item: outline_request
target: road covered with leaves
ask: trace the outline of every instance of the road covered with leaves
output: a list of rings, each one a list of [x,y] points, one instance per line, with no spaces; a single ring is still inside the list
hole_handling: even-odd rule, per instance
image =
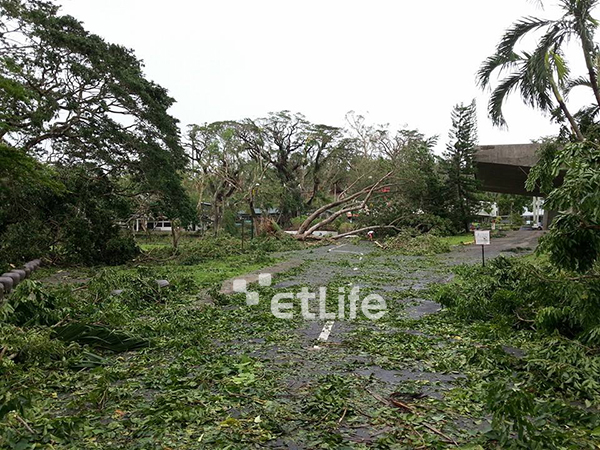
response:
[[[138,264],[98,270],[40,271],[35,281],[25,282],[10,300],[11,311],[4,309],[1,329],[0,446],[10,448],[299,448],[497,448],[545,441],[528,448],[594,448],[599,438],[597,357],[590,356],[581,345],[557,336],[541,336],[529,326],[515,327],[503,321],[471,321],[439,305],[440,286],[471,270],[457,263],[478,264],[479,249],[472,246],[455,247],[450,253],[428,256],[406,256],[392,250],[381,250],[371,242],[352,242],[299,249],[266,245],[242,252],[223,241],[211,249],[181,249],[178,257],[162,258],[156,243],[154,257]],[[296,304],[294,319],[278,319],[271,314],[270,299],[277,293],[326,287],[328,311],[336,310],[339,290],[359,285],[362,296],[376,292],[384,297],[389,311],[375,322],[360,315],[354,320],[334,320],[328,339],[320,339],[326,320],[304,321]],[[260,293],[260,304],[248,307],[244,294],[223,295],[218,291],[225,280],[291,259],[303,259],[303,264],[275,277],[272,286],[249,286]],[[522,232],[495,240],[490,253],[511,256],[532,252],[538,233]],[[154,279],[169,279],[171,287],[157,288]]]

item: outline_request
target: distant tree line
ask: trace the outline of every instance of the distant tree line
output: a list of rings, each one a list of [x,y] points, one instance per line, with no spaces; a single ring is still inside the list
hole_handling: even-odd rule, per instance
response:
[[[44,255],[58,260],[88,264],[124,262],[139,252],[133,238],[118,225],[139,218],[160,217],[171,221],[175,246],[179,231],[198,222],[209,203],[212,232],[235,231],[236,214],[242,210],[258,224],[267,210],[281,227],[296,226],[307,239],[316,230],[335,227],[344,232],[381,227],[387,231],[408,226],[424,231],[435,229],[445,233],[466,229],[479,203],[472,156],[477,139],[474,104],[456,106],[452,114],[452,127],[446,152],[440,157],[433,150],[438,139],[410,129],[392,130],[388,125],[370,125],[363,116],[350,112],[344,128],[312,123],[301,114],[282,111],[262,117],[188,126],[182,137],[178,121],[167,112],[174,101],[165,89],[146,79],[142,64],[132,51],[86,31],[77,19],[60,14],[57,5],[43,0],[0,0],[0,255],[3,262],[24,260]]]
[[[364,226],[414,226],[426,231],[436,228],[445,233],[468,229],[469,224],[481,203],[473,160],[477,139],[475,104],[457,105],[452,113],[453,123],[446,152],[440,157],[433,152],[438,137],[426,137],[417,130],[403,129],[393,132],[388,125],[369,125],[363,117],[352,112],[347,115],[347,127],[343,128],[311,123],[302,115],[283,111],[258,119],[248,119],[189,126],[186,140],[191,158],[191,170],[188,174],[188,185],[193,187],[198,207],[205,201],[212,202],[215,233],[223,226],[223,218],[227,210],[248,212],[277,210],[276,218],[281,226],[289,226],[295,218],[306,216],[318,209],[332,205],[322,212],[335,215],[344,208],[350,217],[356,212],[356,222]],[[380,183],[363,206],[363,201],[373,183]]]

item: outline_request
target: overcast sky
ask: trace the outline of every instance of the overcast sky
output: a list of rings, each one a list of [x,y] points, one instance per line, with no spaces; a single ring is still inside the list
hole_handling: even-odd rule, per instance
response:
[[[556,16],[551,9],[544,11],[527,0],[433,0],[427,1],[271,0],[59,0],[63,11],[83,21],[87,29],[115,43],[134,49],[137,56],[144,61],[147,77],[166,88],[177,101],[171,111],[183,125],[266,115],[270,111],[289,110],[303,113],[310,121],[343,127],[345,114],[351,110],[364,115],[371,122],[416,128],[427,135],[441,135],[438,151],[443,150],[450,124],[450,112],[454,104],[477,99],[479,140],[483,144],[522,143],[556,132],[557,128],[539,113],[523,105],[516,95],[508,102],[505,113],[510,129],[501,130],[492,126],[486,112],[489,94],[476,88],[475,74],[482,61],[492,53],[504,30],[518,18],[527,15]]]

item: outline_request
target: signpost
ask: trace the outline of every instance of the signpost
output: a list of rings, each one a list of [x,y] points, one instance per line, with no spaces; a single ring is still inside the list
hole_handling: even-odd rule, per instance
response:
[[[490,231],[488,230],[475,230],[475,244],[477,245],[481,245],[482,251],[482,266],[485,266],[485,253],[484,249],[486,245],[490,245]]]
[[[245,233],[245,225],[248,221],[251,227],[251,232],[250,239],[254,239],[254,225],[253,220],[249,220],[242,218],[235,222],[236,227],[239,226],[241,227],[241,247],[243,251],[245,243],[246,238]]]

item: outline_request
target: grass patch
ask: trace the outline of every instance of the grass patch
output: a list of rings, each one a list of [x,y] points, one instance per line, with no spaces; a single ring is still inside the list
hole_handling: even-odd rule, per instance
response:
[[[450,236],[441,237],[440,239],[445,243],[451,246],[462,245],[469,244],[474,242],[474,237],[472,233],[468,234],[465,234]]]

